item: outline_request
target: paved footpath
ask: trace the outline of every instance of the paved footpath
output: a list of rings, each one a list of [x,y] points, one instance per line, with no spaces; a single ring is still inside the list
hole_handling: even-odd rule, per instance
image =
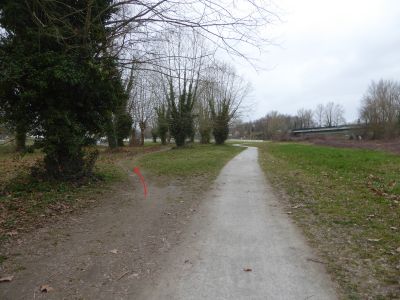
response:
[[[164,270],[154,282],[143,288],[140,299],[284,299],[313,299],[320,300],[337,298],[334,286],[320,263],[306,243],[303,236],[285,213],[269,186],[259,165],[257,148],[250,147],[237,156],[225,166],[187,231],[187,236],[184,242],[170,252],[165,264]]]

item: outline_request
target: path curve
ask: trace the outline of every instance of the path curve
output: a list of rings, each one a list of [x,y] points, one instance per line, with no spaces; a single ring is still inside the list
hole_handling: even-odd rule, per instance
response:
[[[317,259],[298,230],[285,213],[269,186],[259,165],[257,148],[249,147],[227,164],[221,172],[207,198],[203,203],[188,230],[186,240],[169,254],[163,271],[158,278],[142,291],[140,299],[297,299],[338,299],[334,287],[321,264],[316,263]]]

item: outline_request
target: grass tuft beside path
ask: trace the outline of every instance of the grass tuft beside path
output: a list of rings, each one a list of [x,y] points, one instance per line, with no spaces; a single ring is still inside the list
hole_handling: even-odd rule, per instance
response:
[[[152,174],[173,177],[202,176],[207,176],[211,180],[217,176],[221,168],[231,159],[245,148],[228,145],[203,145],[196,144],[180,149],[174,149],[167,151],[154,153],[144,156],[139,159],[139,165]]]
[[[304,230],[314,247],[319,249],[330,272],[343,289],[343,297],[347,299],[400,299],[400,156],[377,151],[354,149],[346,149],[290,143],[264,143],[259,145],[262,166],[273,185],[286,191],[291,205],[290,212]]]

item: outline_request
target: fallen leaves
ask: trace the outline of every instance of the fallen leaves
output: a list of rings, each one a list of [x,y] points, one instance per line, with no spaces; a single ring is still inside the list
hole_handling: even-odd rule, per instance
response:
[[[9,236],[12,237],[18,235],[18,232],[16,230],[12,230],[12,231],[5,233]]]
[[[393,180],[386,184],[384,183],[384,179],[380,177],[369,174],[367,184],[367,186],[375,195],[383,197],[386,199],[391,200],[395,203],[397,204],[400,199],[400,195],[393,193],[393,189],[396,187],[397,183],[395,180]]]
[[[8,282],[12,281],[14,276],[10,275],[12,276],[8,276],[0,277],[0,282]]]
[[[307,258],[307,260],[313,262],[322,264],[326,264],[326,262],[312,258]]]
[[[134,278],[139,278],[139,273],[134,273],[128,276],[129,279]]]
[[[244,268],[243,271],[246,272],[252,272],[252,269],[250,268]]]
[[[367,239],[367,241],[372,242],[378,242],[382,240],[382,238],[378,239],[370,238],[372,239]]]
[[[42,293],[46,293],[50,292],[54,290],[50,285],[46,284],[42,285],[41,284],[40,288],[39,288]]]
[[[122,275],[121,274],[117,280],[120,280],[121,279],[130,273],[130,271],[128,271],[124,272]]]
[[[301,208],[305,206],[304,204],[299,204],[291,207],[292,209],[296,209]]]

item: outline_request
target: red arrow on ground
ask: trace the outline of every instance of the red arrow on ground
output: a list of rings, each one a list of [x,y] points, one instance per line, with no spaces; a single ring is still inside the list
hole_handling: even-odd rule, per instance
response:
[[[140,172],[140,171],[138,167],[134,167],[133,172],[138,175],[143,186],[144,192],[144,196],[146,199],[147,195],[147,188],[146,184],[144,180],[144,178]]]

